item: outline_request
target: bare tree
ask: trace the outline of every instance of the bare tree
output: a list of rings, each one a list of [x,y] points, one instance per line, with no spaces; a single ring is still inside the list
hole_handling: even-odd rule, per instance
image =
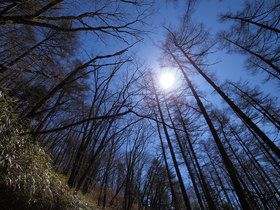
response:
[[[279,59],[279,35],[280,31],[279,26],[279,10],[280,6],[278,1],[270,0],[266,1],[262,0],[255,1],[246,1],[243,10],[236,13],[237,14],[229,13],[223,14],[221,17],[221,21],[232,21],[232,26],[229,32],[223,32],[219,34],[220,39],[222,40],[223,46],[226,46],[230,52],[237,52],[248,55],[247,67],[254,72],[264,72],[268,75],[268,79],[272,78],[276,79],[280,79],[279,74],[280,74]]]

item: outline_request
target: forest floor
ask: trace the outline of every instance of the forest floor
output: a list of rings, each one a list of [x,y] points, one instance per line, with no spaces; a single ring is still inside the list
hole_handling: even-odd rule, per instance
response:
[[[25,195],[20,192],[17,191],[3,183],[0,183],[0,209],[3,210],[42,210],[40,209],[42,208],[35,205],[31,205],[27,200]],[[98,201],[98,197],[100,192],[97,185],[97,187],[92,190],[88,193],[84,195],[80,192],[78,192],[78,196],[81,201],[82,202],[87,204],[87,208],[85,209],[100,210],[102,209],[107,210],[115,210],[122,209],[122,199],[123,199],[121,195],[117,196],[115,200],[113,205],[109,207],[102,208],[102,204],[99,206],[97,205]],[[109,190],[108,193],[108,197],[107,204],[110,197],[111,199],[114,194],[114,192]],[[132,209],[136,209],[138,208],[134,205],[133,204]],[[84,208],[78,207],[77,208],[77,209],[81,210]],[[58,208],[53,208],[56,209]]]

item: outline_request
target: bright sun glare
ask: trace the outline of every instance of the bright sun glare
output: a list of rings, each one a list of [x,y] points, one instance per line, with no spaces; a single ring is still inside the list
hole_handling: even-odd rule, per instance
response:
[[[160,86],[165,89],[169,89],[173,87],[171,86],[173,86],[175,81],[175,77],[173,73],[169,72],[165,72],[161,74],[159,78]]]

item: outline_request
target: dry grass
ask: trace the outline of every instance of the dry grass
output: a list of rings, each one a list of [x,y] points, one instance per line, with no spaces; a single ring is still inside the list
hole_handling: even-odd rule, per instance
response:
[[[103,197],[103,193],[102,196],[101,202],[100,206],[96,205],[98,204],[98,199],[101,189],[102,188],[98,185],[94,185],[96,186],[88,193],[84,195],[79,195],[88,202],[94,204],[96,207],[96,209],[102,209]],[[109,189],[107,190],[106,207],[103,209],[108,210],[121,210],[122,208],[123,200],[123,196],[120,194],[114,199],[113,204],[112,206],[109,206],[109,203],[115,194],[115,192]],[[131,209],[133,210],[137,210],[137,204],[133,204],[132,208]]]

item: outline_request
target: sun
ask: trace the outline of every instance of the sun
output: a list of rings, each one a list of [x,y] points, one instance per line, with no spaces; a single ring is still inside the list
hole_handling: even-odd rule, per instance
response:
[[[166,90],[171,89],[174,85],[175,81],[175,77],[174,73],[170,72],[163,72],[165,73],[161,73],[159,76],[159,82],[161,87]]]

